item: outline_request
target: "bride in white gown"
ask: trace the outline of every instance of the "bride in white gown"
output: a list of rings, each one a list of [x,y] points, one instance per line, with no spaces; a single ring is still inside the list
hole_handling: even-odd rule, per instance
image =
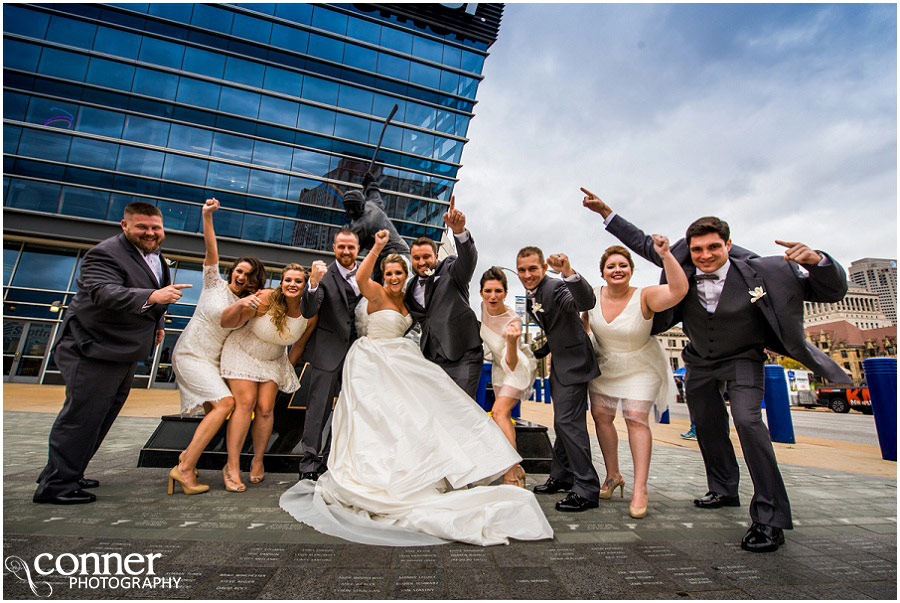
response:
[[[522,460],[497,426],[436,364],[426,361],[416,343],[403,336],[412,324],[402,300],[408,269],[400,256],[388,256],[383,263],[384,287],[369,279],[376,259],[387,240],[387,230],[377,233],[375,245],[360,266],[356,276],[369,307],[368,335],[355,341],[345,359],[342,388],[332,419],[332,447],[327,470],[316,482],[303,480],[283,494],[279,505],[296,519],[324,533],[365,544],[404,546],[442,543],[450,539],[480,545],[507,544],[509,539],[534,540],[553,538],[553,531],[531,492],[515,486],[476,486],[492,482]]]

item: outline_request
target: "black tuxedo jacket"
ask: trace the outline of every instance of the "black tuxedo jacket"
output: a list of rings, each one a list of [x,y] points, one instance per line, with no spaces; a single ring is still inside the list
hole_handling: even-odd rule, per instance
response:
[[[170,284],[170,274],[165,258],[160,254],[163,282],[158,284],[155,276],[134,245],[122,233],[97,244],[84,255],[76,283],[79,291],[67,308],[60,338],[67,335],[73,338],[80,353],[88,358],[121,363],[128,363],[146,359],[152,352],[156,331],[164,327],[163,319],[168,304],[155,304],[143,309],[152,291]]]
[[[469,287],[477,262],[477,251],[470,232],[468,238],[464,243],[457,242],[458,256],[445,258],[437,266],[433,275],[427,278],[425,286],[425,308],[414,299],[415,277],[408,285],[404,301],[413,319],[421,325],[422,333],[420,341],[423,351],[428,351],[429,339],[434,338],[446,360],[454,362],[460,359],[465,352],[481,346],[480,329],[478,321],[469,303]]]
[[[732,245],[729,257],[733,269],[738,270],[751,289],[761,287],[765,294],[758,302],[771,328],[771,334],[766,341],[766,347],[780,354],[794,358],[818,374],[832,381],[843,383],[851,383],[846,373],[825,354],[806,339],[803,324],[803,301],[831,303],[840,301],[846,293],[848,286],[845,271],[834,259],[820,251],[829,258],[831,264],[823,266],[804,266],[808,274],[801,273],[796,263],[785,261],[782,256],[761,257],[745,249]],[[652,238],[617,214],[606,228],[635,253],[659,266],[663,264],[653,247]],[[653,334],[659,333],[682,321],[683,301],[671,309],[654,315]],[[689,249],[683,238],[670,247],[689,279],[695,274],[696,268],[691,261]],[[666,282],[664,272],[660,283]]]
[[[580,312],[592,309],[596,302],[596,297],[589,283],[579,275],[578,279],[570,282],[545,276],[535,290],[534,297],[526,299],[526,309],[532,320],[538,323],[543,329],[548,342],[534,353],[536,357],[541,358],[552,352],[551,370],[562,385],[571,385],[587,382],[601,374],[594,355],[592,346],[581,321]]]
[[[308,286],[304,289],[301,300],[301,315],[308,319],[318,315],[318,323],[309,340],[304,357],[314,368],[326,371],[334,371],[342,364],[349,348],[355,339],[353,327],[356,303],[350,297],[353,291],[340,274],[338,264],[335,260],[330,266],[315,292],[311,293]]]

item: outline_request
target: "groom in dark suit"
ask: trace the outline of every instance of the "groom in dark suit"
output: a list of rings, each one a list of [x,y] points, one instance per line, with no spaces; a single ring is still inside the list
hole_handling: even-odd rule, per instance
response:
[[[301,304],[302,315],[308,319],[318,315],[318,323],[309,341],[304,359],[310,363],[310,391],[301,440],[302,457],[299,466],[299,479],[316,480],[325,469],[324,463],[319,461],[319,453],[322,442],[322,434],[330,419],[335,399],[340,390],[343,364],[350,346],[357,337],[355,311],[361,295],[355,277],[358,266],[359,239],[354,231],[344,227],[335,236],[333,247],[335,261],[328,268],[322,260],[314,261],[308,283],[302,295]],[[327,458],[327,443],[322,453]]]
[[[525,247],[519,251],[517,258],[517,273],[526,291],[526,310],[534,321],[541,325],[548,342],[534,353],[539,359],[552,352],[550,380],[554,414],[555,439],[550,475],[546,483],[535,487],[535,493],[548,494],[571,490],[567,497],[555,504],[558,511],[577,512],[597,507],[600,487],[599,478],[591,460],[590,443],[586,425],[586,410],[588,382],[600,374],[591,344],[582,325],[580,313],[594,307],[596,298],[590,284],[572,269],[566,254],[553,254],[548,259],[550,266],[560,271],[564,280],[547,278],[543,253],[538,247]]]
[[[452,231],[456,240],[458,255],[437,262],[437,245],[430,239],[423,237],[413,242],[410,248],[411,263],[415,276],[408,285],[404,301],[413,319],[421,325],[422,331],[420,342],[424,357],[437,364],[471,397],[475,400],[483,362],[483,354],[479,323],[469,304],[469,287],[477,262],[477,252],[470,232],[465,228],[466,216],[455,207],[455,198],[451,197],[449,210],[444,214],[444,221]]]
[[[792,529],[790,505],[766,425],[761,418],[764,378],[765,347],[800,362],[818,374],[836,382],[850,382],[845,372],[805,338],[803,326],[803,301],[838,302],[848,290],[845,272],[830,256],[800,243],[775,241],[788,249],[783,256],[762,257],[731,244],[729,225],[715,217],[703,217],[690,224],[684,238],[670,247],[689,279],[689,292],[682,302],[669,311],[655,314],[653,333],[659,333],[681,321],[690,341],[683,354],[686,366],[686,395],[706,468],[709,492],[693,502],[701,509],[740,505],[738,493],[739,469],[729,435],[729,423],[722,392],[728,390],[731,412],[754,487],[750,508],[752,524],[741,544],[743,549],[755,552],[775,551],[784,541],[783,529]],[[633,251],[659,266],[661,262],[653,251],[652,238],[614,212],[596,196],[585,189],[584,205],[604,217],[607,229]]]
[[[169,304],[176,302],[190,285],[171,285],[168,267],[158,249],[165,238],[161,213],[154,205],[138,202],[126,206],[121,224],[123,232],[99,243],[85,254],[77,281],[78,292],[68,307],[54,351],[54,359],[66,383],[65,402],[50,432],[48,461],[39,478],[33,501],[37,503],[76,504],[93,502],[97,498],[83,489],[98,487],[100,482],[83,477],[85,469],[102,442],[128,396],[137,363],[147,358],[164,337],[163,318]]]

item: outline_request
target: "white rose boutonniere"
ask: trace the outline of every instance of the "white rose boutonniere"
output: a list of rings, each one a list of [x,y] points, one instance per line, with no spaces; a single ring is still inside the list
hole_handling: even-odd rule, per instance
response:
[[[169,267],[173,267],[175,264],[175,262],[166,257],[164,257],[164,259],[166,263]]]
[[[761,298],[767,294],[765,290],[764,290],[762,286],[758,286],[753,289],[749,290],[750,298],[751,303],[755,303],[761,299]]]
[[[433,269],[428,269],[424,271],[423,271],[425,276],[428,277],[432,276],[435,272],[435,270]]]
[[[531,310],[533,314],[541,313],[543,312],[543,308],[539,302],[535,302],[532,306]]]

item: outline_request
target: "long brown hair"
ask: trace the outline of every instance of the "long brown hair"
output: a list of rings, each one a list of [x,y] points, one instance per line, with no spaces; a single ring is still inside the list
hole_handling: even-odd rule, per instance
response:
[[[245,297],[265,288],[266,273],[264,265],[258,258],[251,256],[242,256],[234,261],[230,268],[226,271],[226,282],[231,284],[234,270],[237,265],[244,262],[251,266],[251,271],[245,275],[247,279],[247,285],[238,297]]]
[[[269,308],[267,314],[271,315],[271,319],[277,330],[280,335],[284,335],[287,317],[287,303],[280,283],[273,291],[268,300]],[[292,263],[285,266],[281,273],[281,279],[283,280],[285,273],[289,271],[298,271],[304,274],[304,280],[308,280],[308,271],[302,266],[296,263]]]

